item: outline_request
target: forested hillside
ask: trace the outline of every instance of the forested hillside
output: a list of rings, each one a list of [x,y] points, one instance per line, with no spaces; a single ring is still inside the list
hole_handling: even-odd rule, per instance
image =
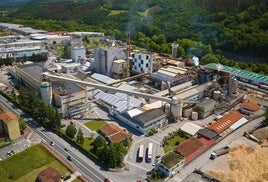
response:
[[[39,0],[35,4],[31,3],[16,9],[16,11],[10,11],[9,17],[16,22],[30,26],[34,28],[39,28],[49,30],[66,30],[73,31],[80,30],[101,31],[114,36],[119,39],[125,39],[127,34],[130,34],[134,42],[144,47],[157,51],[169,53],[170,49],[170,43],[177,42],[188,39],[192,41],[199,42],[199,47],[205,45],[208,49],[198,56],[203,56],[209,52],[219,53],[223,52],[227,55],[236,55],[264,57],[268,56],[268,0],[157,0],[89,0],[87,1],[67,1],[55,3],[45,3]],[[191,54],[191,48],[185,52]]]

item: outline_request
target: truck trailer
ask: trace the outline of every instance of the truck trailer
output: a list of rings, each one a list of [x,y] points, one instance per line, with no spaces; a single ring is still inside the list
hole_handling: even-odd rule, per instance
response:
[[[211,153],[210,159],[214,160],[215,158],[225,154],[228,153],[229,153],[230,149],[230,147],[228,146],[226,146],[219,149],[215,150]]]

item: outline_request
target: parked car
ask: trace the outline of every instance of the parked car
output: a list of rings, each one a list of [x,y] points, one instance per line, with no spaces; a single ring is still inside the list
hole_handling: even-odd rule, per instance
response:
[[[113,181],[107,178],[106,179],[105,177],[104,182],[113,182]]]
[[[63,180],[64,181],[66,181],[70,179],[72,177],[70,175],[66,176]]]
[[[68,157],[67,155],[67,159],[70,161],[74,160],[73,159],[70,155]]]
[[[12,156],[15,154],[15,151],[11,150],[12,151],[8,151],[7,154],[10,158]]]

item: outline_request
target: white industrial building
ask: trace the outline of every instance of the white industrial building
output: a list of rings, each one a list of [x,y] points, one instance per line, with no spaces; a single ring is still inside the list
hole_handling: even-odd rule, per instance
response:
[[[81,59],[86,57],[86,51],[85,47],[81,46],[80,47],[76,46],[77,47],[72,47],[71,50],[71,57],[74,62],[78,62],[80,58]]]
[[[168,65],[170,66],[163,67],[161,68],[157,71],[151,74],[153,85],[154,83],[155,87],[159,88],[162,90],[166,88],[167,88],[166,82],[167,82],[172,86],[187,82],[191,80],[191,78],[189,72],[188,73],[187,69],[179,67]]]
[[[4,31],[6,31],[16,28],[23,27],[23,25],[18,24],[6,23],[2,23],[1,21],[0,25],[0,29]]]
[[[126,55],[122,48],[110,47],[99,47],[101,48],[96,48],[94,51],[94,58],[95,70],[97,73],[104,74],[104,75],[111,76],[113,69],[112,71],[114,61],[117,60],[121,59],[125,60],[126,59]]]
[[[76,63],[70,62],[72,63],[62,63],[61,66],[62,66],[61,71],[64,73],[70,74],[71,73],[75,73],[83,69],[81,68],[83,67],[80,63]]]
[[[188,122],[184,124],[180,129],[185,132],[193,136],[196,135],[199,130],[203,128],[204,127],[200,127],[199,125],[189,122]]]
[[[36,33],[34,33],[30,35],[30,39],[34,40],[38,40],[42,42],[42,43],[53,44],[60,44],[64,41],[72,39],[71,38],[71,36],[65,35],[52,35]]]
[[[72,83],[68,83],[60,81],[52,81],[53,98],[55,107],[58,107],[58,112],[64,117],[72,117],[79,114],[86,112],[89,108],[89,104],[87,101],[87,97],[85,89],[76,84]]]
[[[11,31],[15,33],[17,33],[23,35],[38,34],[44,34],[48,31],[43,30],[39,30],[28,27],[14,27],[16,28],[12,28]]]
[[[35,46],[33,47],[18,47],[4,48],[0,48],[0,57],[1,59],[12,58],[19,58],[30,57],[34,55],[43,54],[47,55],[48,53],[48,51],[44,49],[41,49],[40,46]]]
[[[14,36],[3,36],[5,37],[0,37],[0,48],[5,48],[22,47],[27,47],[25,46],[31,47],[40,46],[42,45],[41,41],[37,41],[28,39],[18,39],[18,37]]]
[[[167,124],[168,120],[166,119],[166,115],[163,110],[162,108],[157,108],[148,110],[144,110],[141,108],[135,108],[131,110],[129,110],[127,111],[121,114],[122,113],[114,112],[110,112],[111,114],[128,125],[142,133],[146,133],[150,131],[150,130],[154,128],[158,128],[162,126]]]
[[[112,71],[112,77],[116,79],[121,79],[125,77],[126,76],[125,72],[126,74],[125,70],[126,72],[127,62],[124,60],[116,60],[113,62]]]

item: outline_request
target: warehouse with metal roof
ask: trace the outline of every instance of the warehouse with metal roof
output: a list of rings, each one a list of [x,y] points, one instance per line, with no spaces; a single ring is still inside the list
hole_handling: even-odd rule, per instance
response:
[[[259,74],[258,73],[254,73],[249,71],[239,69],[230,67],[228,66],[221,65],[216,63],[210,63],[206,65],[205,66],[205,67],[218,70],[219,68],[223,71],[225,71],[231,73],[235,75],[237,80],[245,82],[251,84],[258,85],[265,84],[263,85],[268,85],[268,76]]]
[[[227,129],[236,122],[240,120],[240,119],[244,117],[243,116],[242,114],[236,111],[232,112],[226,115],[220,119],[216,122],[210,125],[208,128],[214,131],[219,134],[226,130]]]

